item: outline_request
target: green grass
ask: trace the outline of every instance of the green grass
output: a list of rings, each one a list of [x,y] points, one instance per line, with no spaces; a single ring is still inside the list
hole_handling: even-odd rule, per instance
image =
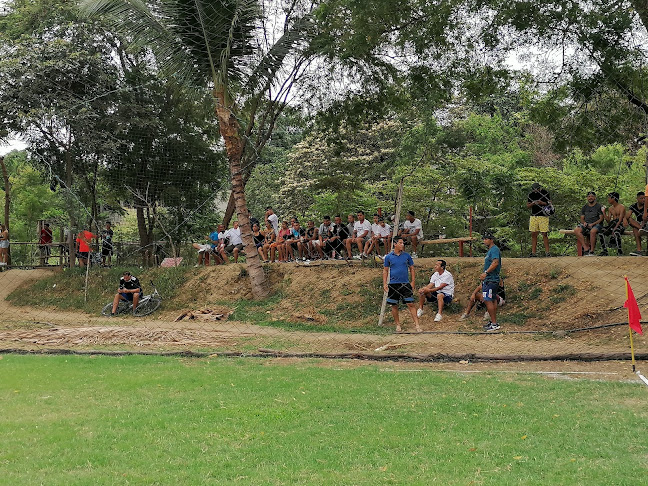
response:
[[[0,460],[3,484],[93,485],[116,484],[161,484],[184,485],[215,484],[338,484],[373,485],[378,484],[581,485],[638,484],[648,471],[645,400],[646,390],[642,385],[617,382],[559,381],[532,375],[468,375],[433,372],[385,372],[377,365],[346,369],[321,368],[316,361],[302,361],[295,365],[272,365],[270,361],[251,359],[188,359],[153,357],[4,356],[0,363],[3,378],[0,382]]]

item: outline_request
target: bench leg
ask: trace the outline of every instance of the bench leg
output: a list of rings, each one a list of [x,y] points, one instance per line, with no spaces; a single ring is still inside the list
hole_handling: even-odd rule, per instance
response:
[[[464,243],[463,241],[459,241],[459,257],[464,257]]]
[[[577,254],[579,256],[583,256],[583,248],[579,240],[578,239],[576,240]]]

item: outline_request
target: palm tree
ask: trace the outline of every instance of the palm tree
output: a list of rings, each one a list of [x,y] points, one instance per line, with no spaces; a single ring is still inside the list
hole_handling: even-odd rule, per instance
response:
[[[302,55],[312,28],[311,13],[312,3],[308,0],[299,9],[300,2],[295,0],[288,2],[289,10],[285,10],[285,24],[275,43],[266,43],[269,32],[264,24],[263,0],[81,0],[81,11],[90,16],[105,16],[133,47],[149,49],[155,56],[155,62],[165,74],[192,86],[212,89],[220,134],[224,141],[231,177],[232,193],[247,257],[248,269],[254,298],[262,298],[268,295],[265,277],[252,236],[244,188],[245,184],[242,163],[246,150],[257,152],[261,146],[250,142],[259,108],[264,102],[271,107],[271,120],[263,116],[258,129],[271,132],[276,118],[285,104],[286,86],[289,91],[307,57]],[[262,133],[258,139],[265,142],[269,137]]]

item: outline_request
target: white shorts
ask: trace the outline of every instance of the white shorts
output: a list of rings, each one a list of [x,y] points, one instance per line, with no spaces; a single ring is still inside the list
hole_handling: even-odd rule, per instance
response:
[[[200,247],[198,250],[199,254],[200,253],[208,251],[211,251],[211,245],[209,244],[202,244],[204,245],[199,245]]]
[[[320,246],[320,241],[318,240],[312,240],[312,242],[311,242],[313,246]]]

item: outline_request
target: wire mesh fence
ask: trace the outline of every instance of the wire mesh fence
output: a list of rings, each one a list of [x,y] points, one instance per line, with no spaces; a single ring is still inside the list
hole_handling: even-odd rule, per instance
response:
[[[628,277],[642,309],[648,300],[645,186],[648,179],[648,94],[645,84],[645,9],[576,1],[563,19],[543,19],[540,7],[514,2],[509,10],[496,2],[459,2],[447,11],[421,1],[420,16],[399,8],[378,21],[390,34],[371,32],[354,6],[338,17],[315,2],[262,2],[240,11],[216,2],[188,12],[175,2],[160,2],[149,16],[169,25],[170,38],[151,37],[144,19],[115,2],[85,6],[85,17],[70,6],[61,6],[47,23],[17,21],[34,14],[20,2],[8,2],[0,21],[0,112],[7,127],[0,137],[19,136],[29,145],[2,158],[5,217],[0,239],[0,342],[3,348],[273,354],[464,360],[611,359],[630,355],[624,276]],[[218,46],[223,23],[240,26],[237,49],[221,51],[227,62],[216,70],[203,55]],[[341,43],[339,32],[362,32],[362,46]],[[408,25],[427,26],[431,41],[419,38]],[[636,352],[646,354],[646,339],[637,335]],[[124,284],[125,271],[138,280],[142,288]],[[196,31],[212,32],[201,46]],[[208,22],[195,30],[192,22]]]

